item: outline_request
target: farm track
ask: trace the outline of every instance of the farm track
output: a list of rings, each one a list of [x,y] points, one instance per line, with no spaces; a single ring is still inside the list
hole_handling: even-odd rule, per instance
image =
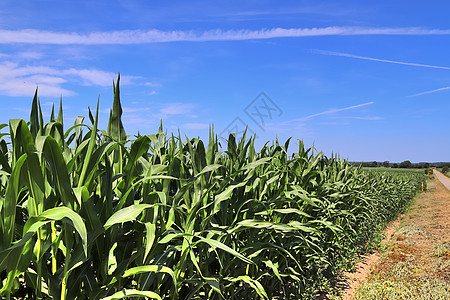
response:
[[[434,174],[445,187],[450,190],[450,178],[447,177],[440,172],[435,169],[433,170]]]
[[[428,181],[428,190],[418,195],[407,213],[386,230],[392,232],[395,225],[399,225],[393,234],[386,233],[387,239],[382,243],[381,250],[366,257],[357,267],[355,273],[348,274],[348,285],[342,299],[450,299],[450,180],[435,170],[435,174],[439,181],[435,179]]]

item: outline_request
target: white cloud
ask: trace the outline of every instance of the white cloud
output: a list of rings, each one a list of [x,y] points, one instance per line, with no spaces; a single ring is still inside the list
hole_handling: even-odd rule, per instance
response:
[[[174,102],[176,103],[171,103],[165,104],[167,105],[160,109],[160,113],[164,115],[183,115],[190,114],[195,107],[195,105],[191,103],[184,103]]]
[[[9,96],[28,96],[32,95],[37,87],[39,87],[39,96],[72,96],[76,93],[63,87],[64,83],[81,81],[85,85],[110,86],[117,77],[115,73],[94,69],[77,69],[73,68],[67,69],[60,69],[44,66],[23,66],[17,63],[9,61],[0,62],[0,93]],[[133,79],[138,78],[131,76],[121,76],[121,84],[125,85],[130,84]]]
[[[287,122],[299,122],[306,121],[306,120],[320,116],[338,113],[343,111],[350,110],[362,107],[373,104],[375,103],[372,101],[370,102],[368,102],[356,105],[346,107],[337,109],[331,109],[323,111],[318,113],[312,114],[302,118],[290,120],[290,121]]]
[[[446,86],[448,87],[445,87],[437,89],[426,91],[419,93],[408,96],[410,97],[420,96],[422,95],[438,92],[450,89],[450,86]]]
[[[0,30],[0,43],[6,44],[17,43],[33,44],[84,45],[119,44],[140,44],[185,41],[195,42],[210,41],[224,41],[280,38],[291,37],[330,36],[342,35],[344,36],[355,35],[450,35],[450,30],[446,29],[429,29],[417,27],[383,28],[359,27],[345,27],[336,26],[332,27],[310,28],[277,28],[257,30],[211,30],[202,32],[186,31],[163,31],[154,29],[150,30],[128,30],[84,33],[68,32],[59,32],[30,29],[16,30]]]
[[[76,69],[72,68],[70,69],[59,71],[65,75],[72,75],[82,80],[85,85],[111,86],[113,81],[116,81],[117,77],[117,74],[112,72],[108,72],[100,70],[94,69]],[[130,84],[132,80],[139,77],[131,76],[121,76],[120,84],[125,85]]]
[[[407,62],[396,61],[383,59],[361,56],[345,53],[328,51],[318,50],[314,50],[315,53],[334,56],[348,57],[357,59],[374,61],[381,62],[404,65],[420,67],[433,68],[450,70],[450,67],[442,66],[438,66],[432,65],[422,64]]]
[[[31,83],[25,82],[18,80],[10,80],[0,84],[0,93],[9,96],[29,96],[31,97],[34,93],[37,87],[37,85]],[[51,96],[58,97],[62,95],[67,96],[72,96],[76,94],[69,90],[62,88],[59,86],[55,86],[44,84],[40,84],[38,88],[38,94],[41,96]]]
[[[149,82],[145,82],[144,85],[146,86],[155,87],[159,87],[162,85],[159,83]]]
[[[365,117],[357,116],[350,116],[346,117],[342,117],[348,119],[365,120],[374,121],[381,120],[384,118],[377,116],[369,116]]]
[[[151,91],[147,93],[148,95],[152,96],[157,94],[159,93],[155,90],[153,88],[157,88],[162,86],[161,85],[160,83],[150,82],[145,82],[144,85],[152,88],[152,89]]]
[[[123,113],[137,113],[146,111],[150,111],[151,109],[148,107],[138,107],[140,108],[133,107],[135,108],[129,107],[123,107]]]
[[[68,81],[64,79],[64,78],[52,76],[50,76],[42,74],[35,74],[37,75],[32,75],[27,77],[26,79],[28,82],[45,85],[59,85]]]
[[[39,95],[44,96],[58,96],[62,95],[67,96],[71,96],[75,93],[61,87],[62,83],[67,82],[64,78],[53,75],[52,69],[31,67],[19,67],[16,63],[0,63],[0,93],[9,96],[32,96],[38,85],[39,87]],[[46,70],[50,72],[41,72]]]
[[[312,129],[307,127],[305,123],[298,122],[298,123],[293,124],[288,122],[284,122],[276,124],[277,123],[268,123],[264,128],[266,131],[273,134],[273,136],[284,135],[291,136],[293,131],[294,132],[298,135],[305,136],[305,135],[309,135],[313,133]]]
[[[158,124],[160,120],[155,118],[150,118],[146,116],[142,116],[134,114],[124,114],[122,118],[124,125],[125,129],[127,129],[127,125],[133,126],[138,124],[142,131],[145,127],[153,126]],[[137,131],[138,130],[134,131],[137,132]],[[135,128],[138,129],[140,128]]]
[[[210,125],[211,124],[205,123],[187,123],[183,126],[187,129],[208,129]]]
[[[26,52],[21,52],[16,55],[15,56],[22,59],[26,60],[30,59],[29,60],[41,59],[44,55],[42,53],[31,51],[24,51]]]
[[[0,53],[0,58],[5,59],[13,60],[16,61],[31,60],[35,60],[40,59],[44,57],[44,54],[39,52],[31,51],[22,51],[24,52],[19,52],[12,54]]]
[[[277,134],[284,134],[288,136],[292,135],[292,132],[296,132],[298,134],[302,136],[314,136],[314,130],[308,126],[308,121],[311,119],[323,116],[327,116],[330,118],[323,118],[327,120],[331,119],[336,120],[349,119],[373,121],[380,120],[383,118],[376,116],[345,116],[339,115],[340,112],[353,110],[365,107],[366,106],[374,104],[376,102],[368,102],[336,109],[330,109],[303,117],[289,120],[277,123],[269,123],[263,128],[269,132]],[[331,122],[322,122],[319,124],[328,125],[342,125],[342,122]]]

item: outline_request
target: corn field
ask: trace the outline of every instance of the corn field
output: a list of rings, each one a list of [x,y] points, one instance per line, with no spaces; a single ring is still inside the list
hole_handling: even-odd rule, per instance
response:
[[[211,126],[208,142],[166,134],[161,127],[155,135],[127,136],[121,121],[122,112],[119,88],[119,77],[114,87],[114,101],[106,131],[98,128],[98,109],[90,111],[87,123],[81,116],[68,128],[63,122],[62,104],[57,114],[52,110],[49,122],[45,122],[37,95],[33,99],[29,122],[13,119],[1,126],[0,145],[0,264],[1,294],[3,299],[128,299],[134,297],[145,299],[292,299],[309,298],[328,287],[332,278],[344,269],[379,233],[383,226],[404,210],[425,180],[423,174],[394,174],[364,171],[337,157],[326,157],[299,142],[294,154],[288,155],[289,140],[282,144],[277,140],[257,151],[254,137],[230,135],[225,143],[221,145]]]

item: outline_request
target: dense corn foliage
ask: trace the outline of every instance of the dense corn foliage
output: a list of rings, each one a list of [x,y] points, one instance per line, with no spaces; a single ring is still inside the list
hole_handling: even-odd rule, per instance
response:
[[[22,297],[44,299],[121,299],[131,297],[162,299],[287,299],[307,298],[326,286],[327,279],[337,274],[374,236],[390,220],[396,217],[412,199],[424,177],[412,174],[393,174],[363,171],[336,157],[328,158],[305,147],[300,140],[296,154],[288,155],[289,140],[283,145],[277,141],[256,151],[253,137],[242,136],[238,141],[232,133],[222,148],[212,129],[207,144],[198,138],[190,139],[165,134],[161,127],[156,135],[127,136],[122,124],[118,80],[114,88],[114,101],[106,131],[98,129],[98,105],[94,115],[90,111],[88,126],[80,116],[72,127],[65,129],[61,107],[56,117],[52,110],[49,123],[44,123],[37,95],[33,99],[30,122],[11,120],[1,128],[9,128],[9,134],[2,132],[0,143],[0,260],[1,294],[3,298]]]

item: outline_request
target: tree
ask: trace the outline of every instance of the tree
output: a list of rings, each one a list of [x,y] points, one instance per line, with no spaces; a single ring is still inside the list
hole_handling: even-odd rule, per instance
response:
[[[408,160],[401,162],[399,165],[400,168],[412,168],[412,163]]]

